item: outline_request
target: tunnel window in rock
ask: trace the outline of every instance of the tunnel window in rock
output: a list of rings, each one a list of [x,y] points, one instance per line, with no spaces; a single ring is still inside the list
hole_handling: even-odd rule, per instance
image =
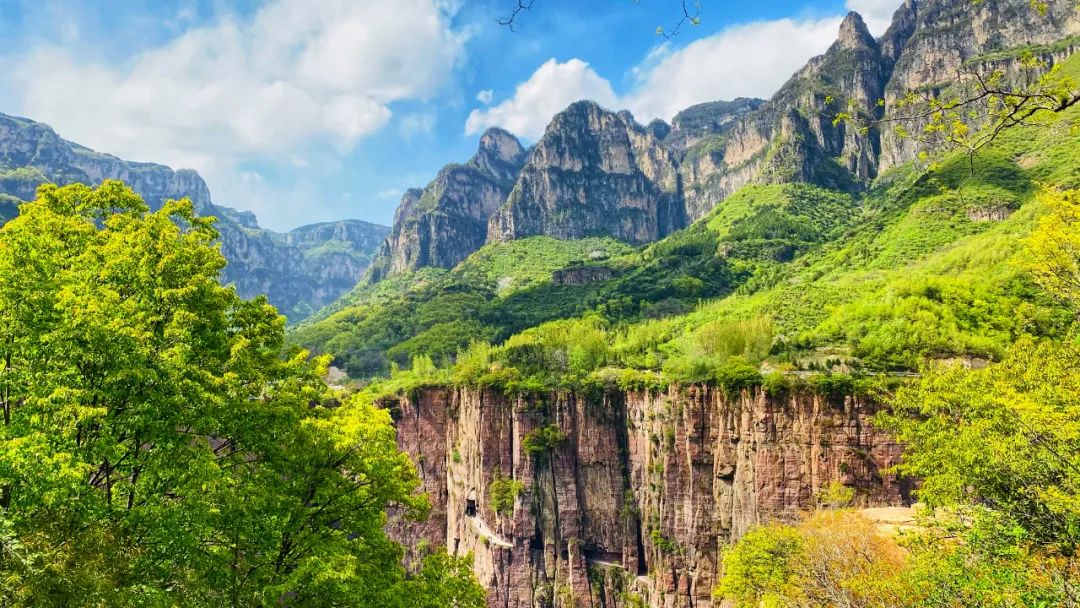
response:
[[[465,512],[466,517],[477,517],[477,504],[475,490],[471,490],[469,493],[466,501]]]

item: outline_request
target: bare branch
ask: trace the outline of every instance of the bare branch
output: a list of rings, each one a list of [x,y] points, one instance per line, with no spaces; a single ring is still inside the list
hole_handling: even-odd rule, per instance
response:
[[[657,34],[662,36],[667,39],[677,36],[683,26],[688,23],[693,26],[698,26],[701,22],[700,16],[702,7],[700,0],[694,1],[694,12],[691,14],[686,0],[681,0],[681,7],[682,15],[678,22],[669,30],[665,30],[662,26],[657,28]]]
[[[497,22],[501,25],[507,27],[512,31],[516,31],[515,28],[516,21],[520,13],[531,10],[532,7],[535,0],[517,0],[517,4],[513,9],[509,16],[498,19]]]
[[[680,9],[681,15],[677,22],[670,28],[656,27],[656,34],[670,39],[677,35],[686,23],[697,27],[701,22],[701,14],[702,4],[701,0],[694,0],[691,7],[687,0],[680,0]],[[507,16],[497,19],[497,23],[508,28],[512,31],[517,31],[518,20],[522,13],[531,10],[536,0],[515,0],[516,4]]]

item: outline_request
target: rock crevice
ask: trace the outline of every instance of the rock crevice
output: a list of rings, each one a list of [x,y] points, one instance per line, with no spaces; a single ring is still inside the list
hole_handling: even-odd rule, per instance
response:
[[[418,463],[423,483],[433,502],[432,518],[418,524],[396,519],[389,525],[393,535],[411,548],[423,541],[460,553],[474,552],[476,571],[492,607],[594,606],[617,607],[640,601],[655,607],[710,607],[712,590],[718,580],[721,549],[759,522],[794,519],[814,508],[819,492],[835,481],[855,489],[860,506],[901,505],[907,495],[907,484],[885,471],[899,461],[901,447],[869,423],[875,405],[853,397],[836,402],[806,392],[774,397],[756,391],[730,398],[718,389],[694,387],[657,393],[613,392],[597,395],[566,393],[509,396],[497,391],[469,389],[427,389],[390,405],[396,413],[399,444]],[[491,505],[492,481],[508,478],[522,482],[511,511],[496,512]],[[543,450],[525,439],[553,426],[560,430],[556,440]]]

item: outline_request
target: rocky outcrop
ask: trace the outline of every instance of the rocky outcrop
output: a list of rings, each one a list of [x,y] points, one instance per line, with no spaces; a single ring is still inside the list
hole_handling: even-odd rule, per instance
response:
[[[389,525],[393,535],[413,549],[424,542],[444,546],[456,554],[474,553],[476,574],[488,590],[488,606],[503,608],[642,605],[658,607],[708,607],[719,575],[720,550],[758,522],[792,519],[814,507],[817,494],[834,480],[855,489],[860,505],[890,505],[905,502],[909,485],[883,471],[897,462],[902,448],[868,423],[874,404],[855,398],[832,400],[803,392],[776,397],[753,391],[729,399],[721,390],[697,387],[663,392],[531,395],[510,397],[500,391],[461,389],[427,389],[389,404],[395,414],[399,446],[413,457],[433,506],[431,518],[419,524],[396,520]],[[510,507],[494,510],[493,493],[506,494],[510,486]],[[539,429],[548,429],[546,441],[537,441]]]
[[[1037,76],[1033,71],[1021,69],[1022,51],[1028,51],[1052,65],[1080,49],[1080,24],[1075,5],[1067,2],[1046,2],[1046,12],[1042,13],[1026,0],[997,0],[993,2],[970,2],[966,0],[907,0],[897,12],[892,25],[881,42],[885,59],[893,58],[895,65],[884,96],[889,108],[910,91],[927,91],[936,94],[946,87],[957,85],[958,81],[971,81],[970,73],[988,74],[1000,70],[1008,80],[1027,80]],[[916,157],[920,150],[920,143],[911,138],[899,138],[890,129],[882,132],[881,164],[883,168],[899,165]],[[918,132],[924,125],[914,122],[905,126],[909,132]]]
[[[530,154],[527,162],[506,202],[489,221],[488,241],[503,241],[535,235],[544,235],[562,239],[573,239],[604,234],[636,244],[654,241],[685,225],[681,199],[677,166],[674,156],[653,133],[636,123],[628,112],[613,113],[592,102],[576,102],[556,116]]]
[[[552,273],[552,283],[556,285],[582,285],[595,282],[599,282],[611,280],[615,275],[614,270],[608,266],[585,266],[575,265],[569,267],[557,270]]]
[[[676,155],[679,161],[680,178],[683,184],[685,214],[690,221],[701,218],[715,205],[715,201],[724,197],[731,186],[725,187],[720,169],[729,133],[740,121],[764,105],[765,100],[740,98],[732,101],[718,101],[696,105],[682,111],[673,118],[670,132],[665,135],[664,142]]]
[[[1050,3],[1047,15],[1033,8],[1029,0],[905,0],[899,8],[887,33],[875,40],[857,12],[846,15],[834,44],[821,56],[813,57],[770,100],[740,99],[700,104],[678,114],[669,125],[658,119],[641,127],[628,112],[610,112],[589,101],[577,102],[555,117],[521,169],[520,148],[509,134],[484,135],[479,156],[467,165],[447,167],[426,190],[405,193],[393,230],[372,273],[375,279],[424,266],[451,267],[487,242],[542,235],[565,239],[606,234],[631,243],[648,243],[705,216],[731,194],[750,183],[806,183],[846,191],[862,191],[883,170],[918,158],[922,144],[914,138],[899,139],[889,128],[868,127],[895,110],[895,102],[910,90],[931,90],[956,77],[957,69],[1001,70],[1015,79],[1023,77],[1018,49],[1032,50],[1052,64],[1080,48],[1080,23],[1070,2]],[[908,132],[918,132],[921,125],[905,122]],[[836,120],[843,113],[857,120]],[[490,164],[487,159],[515,159]]]
[[[856,189],[877,175],[877,132],[865,133],[842,122],[834,125],[834,117],[853,108],[866,108],[865,113],[876,112],[876,100],[882,96],[888,76],[879,45],[857,13],[850,13],[842,23],[837,40],[824,55],[813,58],[759,109],[732,126],[724,142],[704,157],[692,158],[684,170],[687,192],[695,192],[701,200],[694,203],[692,214],[699,217],[743,185],[753,182],[768,183],[804,182],[842,190]]]
[[[378,258],[373,264],[371,277],[373,281],[426,266],[450,268],[481,247],[486,241],[488,219],[507,198],[524,161],[525,150],[514,136],[501,129],[490,129],[481,137],[478,151],[467,164],[445,166],[424,190],[411,189],[406,192],[395,214],[393,230],[381,247]]]
[[[731,101],[717,101],[704,103],[692,106],[678,113],[672,120],[670,128],[666,131],[659,132],[665,145],[677,153],[682,153],[707,143],[720,144],[724,136],[737,121],[758,109],[764,104],[766,100],[746,98],[738,98]]]
[[[239,294],[247,298],[262,294],[294,323],[348,291],[362,275],[372,254],[390,229],[365,222],[349,221],[301,227],[285,235],[259,228],[254,214],[213,204],[205,181],[194,170],[175,170],[159,164],[131,162],[94,151],[61,138],[49,126],[29,120],[0,114],[0,221],[5,221],[16,215],[18,201],[33,200],[38,185],[48,182],[60,184],[83,183],[94,185],[110,178],[125,181],[153,209],[159,209],[168,199],[190,198],[198,215],[217,217],[223,254],[229,262],[222,275],[223,283],[235,285]]]

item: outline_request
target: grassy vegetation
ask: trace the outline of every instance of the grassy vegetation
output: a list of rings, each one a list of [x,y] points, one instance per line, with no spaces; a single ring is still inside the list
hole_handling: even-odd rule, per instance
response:
[[[430,355],[447,381],[522,390],[611,385],[652,389],[673,382],[710,382],[732,389],[769,382],[769,370],[802,370],[841,377],[868,372],[913,370],[927,358],[975,357],[994,361],[1021,335],[1056,336],[1063,333],[1069,316],[1031,284],[1023,268],[1024,240],[1045,210],[1035,195],[1043,186],[1080,186],[1079,110],[1069,110],[1037,130],[1015,129],[978,156],[947,155],[928,167],[901,166],[880,177],[870,191],[858,196],[807,185],[750,185],[727,199],[702,221],[639,250],[611,240],[559,241],[540,237],[485,247],[452,271],[429,270],[358,289],[341,310],[294,333],[294,341],[334,354],[354,378],[383,374],[393,362],[404,368],[416,354]],[[597,281],[563,285],[551,279],[556,270],[572,268],[604,268]],[[407,381],[432,381],[421,374]]]

